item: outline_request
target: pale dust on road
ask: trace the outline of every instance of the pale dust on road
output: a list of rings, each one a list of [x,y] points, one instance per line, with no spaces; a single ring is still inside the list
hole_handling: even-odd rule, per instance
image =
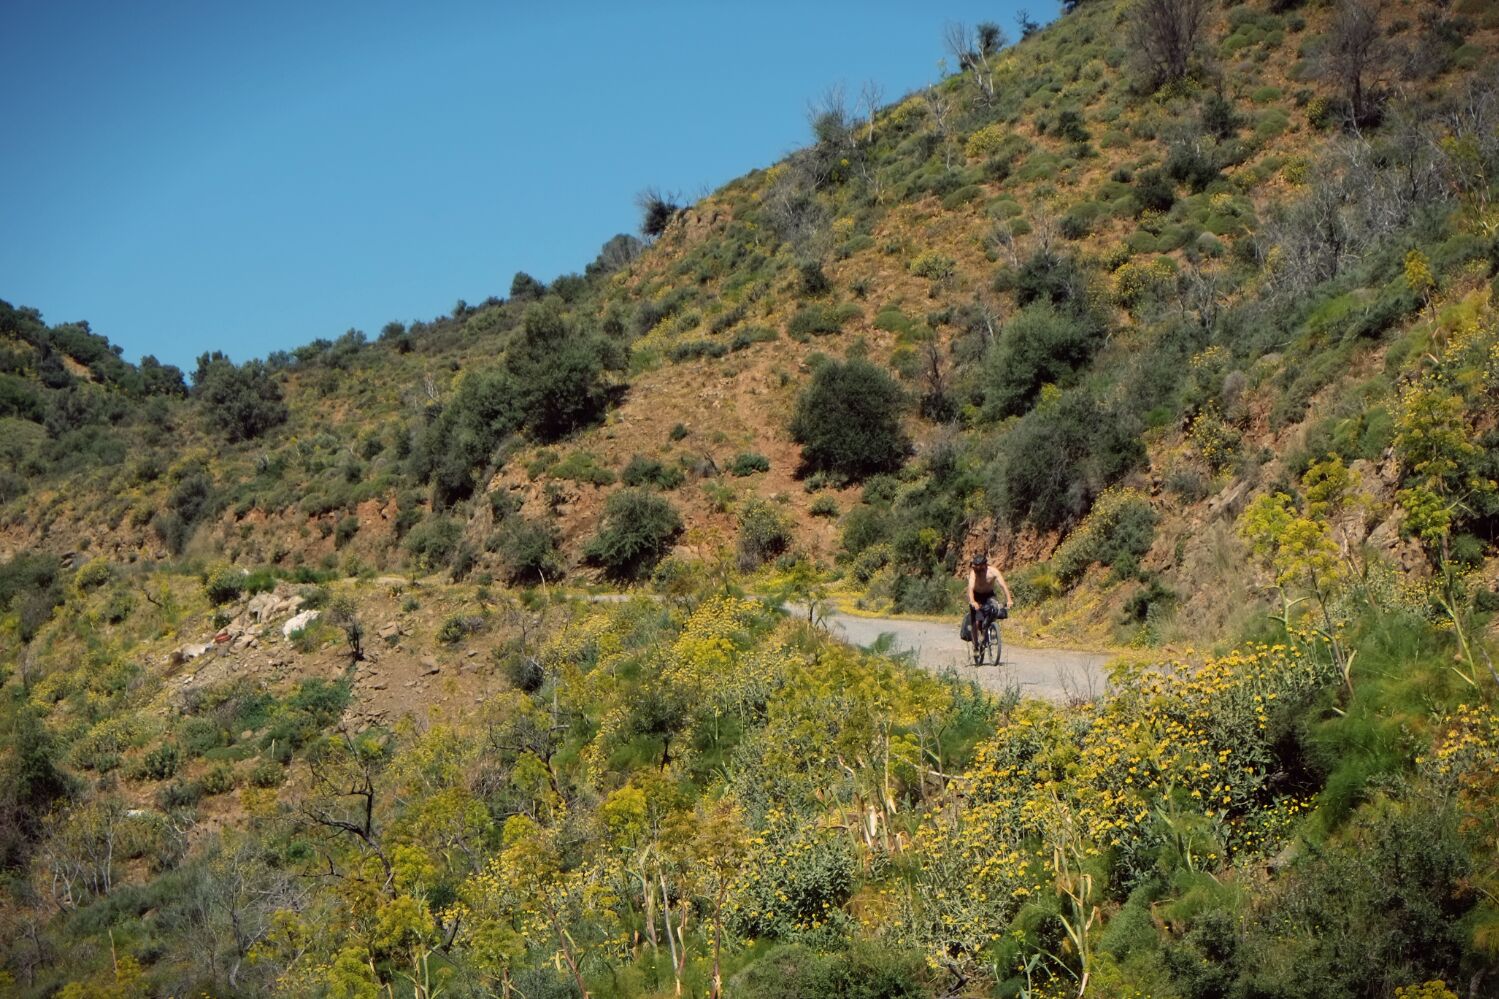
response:
[[[975,667],[971,664],[970,646],[958,637],[959,621],[943,622],[867,617],[830,612],[822,619],[830,635],[858,646],[872,646],[885,634],[893,637],[894,645],[889,652],[913,652],[920,667],[936,673],[953,667],[960,678],[976,680],[983,688],[999,693],[1016,684],[1022,697],[1039,697],[1059,702],[1077,698],[1089,699],[1103,693],[1107,685],[1106,664],[1113,658],[1110,653],[1013,646],[1003,635],[1002,663]]]

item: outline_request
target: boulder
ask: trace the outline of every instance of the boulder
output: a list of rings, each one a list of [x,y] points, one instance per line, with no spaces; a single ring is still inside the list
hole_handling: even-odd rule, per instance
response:
[[[246,610],[252,621],[258,624],[263,624],[272,616],[280,601],[273,593],[265,592],[257,594],[251,598],[247,605]]]
[[[314,609],[300,612],[288,619],[282,627],[282,633],[284,637],[289,638],[296,632],[303,630],[320,616],[319,611]]]

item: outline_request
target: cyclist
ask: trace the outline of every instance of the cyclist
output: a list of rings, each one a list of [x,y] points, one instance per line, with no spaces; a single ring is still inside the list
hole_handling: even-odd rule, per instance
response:
[[[975,624],[981,624],[994,619],[1002,619],[1008,616],[1008,609],[1013,603],[1013,596],[1002,574],[996,569],[989,566],[986,553],[978,553],[972,559],[967,591],[969,610],[965,615],[960,634],[963,641],[971,641]],[[1004,591],[1005,603],[1001,606],[995,598],[996,586]]]

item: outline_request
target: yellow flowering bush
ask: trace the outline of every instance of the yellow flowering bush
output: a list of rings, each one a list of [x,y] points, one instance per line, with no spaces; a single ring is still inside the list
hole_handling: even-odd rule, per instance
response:
[[[1023,701],[976,752],[976,758],[951,805],[929,811],[911,842],[908,882],[913,900],[903,914],[902,930],[924,940],[934,962],[952,967],[954,953],[972,955],[1020,904],[1050,881],[1080,897],[1079,874],[1094,858],[1109,859],[1126,887],[1154,868],[1156,854],[1166,851],[1175,865],[1218,867],[1237,854],[1273,850],[1310,806],[1306,799],[1277,797],[1269,780],[1276,769],[1274,717],[1278,706],[1299,706],[1338,676],[1333,665],[1289,645],[1256,644],[1195,666],[1183,663],[1139,665],[1120,673],[1114,694],[1092,706],[1070,711],[1041,701]],[[939,914],[919,899],[942,899],[951,911]]]

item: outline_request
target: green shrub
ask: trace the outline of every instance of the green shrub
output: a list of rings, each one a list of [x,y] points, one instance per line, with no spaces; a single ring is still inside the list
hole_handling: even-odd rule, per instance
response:
[[[632,456],[619,477],[625,485],[633,487],[650,486],[665,490],[674,489],[681,485],[684,477],[679,467],[665,465],[660,461],[637,454]]]
[[[159,789],[155,797],[155,802],[158,808],[167,812],[192,808],[200,802],[205,793],[202,784],[196,781],[175,781]]]
[[[1268,141],[1284,133],[1290,125],[1289,117],[1285,111],[1279,108],[1270,108],[1261,113],[1257,120],[1255,130],[1255,139],[1261,142]]]
[[[1238,994],[1308,997],[1392,994],[1397,985],[1442,978],[1459,980],[1467,946],[1464,916],[1474,906],[1475,894],[1464,889],[1474,864],[1461,840],[1458,813],[1451,798],[1402,801],[1380,800],[1361,810],[1336,844],[1304,853],[1252,915],[1232,962],[1243,970]]]
[[[692,340],[673,345],[668,352],[669,359],[675,363],[679,363],[702,358],[720,358],[726,356],[730,351],[730,347],[722,342],[709,340]]]
[[[938,614],[951,612],[958,607],[962,582],[946,575],[924,575],[901,573],[894,578],[891,591],[892,600],[896,613]]]
[[[178,726],[177,737],[189,757],[197,757],[224,744],[222,728],[212,720],[207,718],[187,718]]]
[[[348,544],[359,531],[360,523],[357,516],[351,514],[340,519],[337,524],[334,533],[335,547],[341,548]]]
[[[860,358],[843,363],[831,362],[818,367],[806,389],[799,395],[790,429],[793,439],[801,444],[805,471],[824,471],[854,480],[879,472],[899,469],[910,446],[898,420],[904,396],[888,374]]]
[[[781,946],[756,962],[727,982],[726,995],[752,996],[762,999],[926,999],[933,994],[925,983],[927,974],[919,954],[888,942],[860,941],[849,949],[825,953],[800,945]]]
[[[675,509],[664,498],[638,489],[623,489],[611,495],[606,502],[599,530],[585,548],[585,556],[603,569],[606,575],[616,580],[634,580],[648,574],[667,553],[682,529],[682,522]]]
[[[507,352],[505,367],[511,381],[525,426],[543,440],[556,440],[599,419],[609,399],[604,371],[622,366],[623,359],[616,346],[601,335],[574,329],[555,300],[549,298],[528,307],[522,321],[522,336]]]
[[[205,774],[199,783],[204,793],[211,796],[227,793],[235,788],[235,780],[232,768],[226,764],[220,763],[210,768]]]
[[[208,422],[232,442],[252,439],[285,422],[289,414],[279,385],[263,362],[254,360],[238,367],[220,352],[199,356],[194,377],[193,395],[202,402]]]
[[[767,501],[752,499],[744,505],[739,514],[739,533],[737,547],[739,568],[743,571],[750,571],[788,551],[794,541],[790,520]]]
[[[285,780],[286,772],[283,766],[271,760],[260,760],[254,765],[249,774],[250,783],[254,786],[260,788],[271,788],[279,786]]]
[[[178,771],[182,762],[182,752],[175,742],[164,742],[147,752],[139,762],[133,774],[138,779],[157,781],[165,780],[174,776]]]
[[[482,620],[462,613],[455,613],[444,620],[437,633],[438,640],[445,644],[457,644],[482,627]]]
[[[815,304],[806,306],[793,315],[787,326],[788,335],[800,341],[805,341],[808,337],[832,334],[840,332],[846,323],[862,313],[857,306],[849,304],[834,307]]]
[[[795,936],[798,927],[837,922],[854,886],[855,859],[847,838],[809,824],[799,828],[778,830],[770,834],[776,841],[773,856],[786,862],[749,864],[741,869],[740,904],[731,915],[731,924],[738,937],[781,939]]]
[[[730,350],[735,352],[743,350],[757,343],[770,342],[778,339],[775,331],[763,326],[750,326],[738,330],[730,342]]]
[[[1103,326],[1091,315],[1078,315],[1061,311],[1046,302],[1039,302],[1024,309],[1007,322],[983,359],[984,409],[986,417],[997,419],[1023,412],[1029,408],[1044,384],[1066,387],[1089,361],[1104,338]]]
[[[419,524],[406,535],[405,546],[420,568],[430,571],[449,563],[457,549],[463,533],[462,525],[452,518],[441,516],[433,516]]]
[[[819,297],[828,293],[832,288],[820,261],[805,261],[798,266],[799,292],[804,297]]]
[[[545,671],[539,658],[527,651],[523,642],[517,639],[512,639],[504,645],[492,651],[491,658],[501,673],[513,687],[526,693],[534,693],[541,688],[545,680]]]
[[[810,506],[809,511],[811,515],[817,517],[834,518],[840,515],[840,509],[837,500],[832,496],[823,495],[814,499]]]
[[[496,532],[497,546],[504,564],[506,581],[514,585],[554,581],[563,574],[566,566],[557,548],[558,537],[555,530],[550,524],[531,520],[515,515],[503,522]]]
[[[211,570],[203,580],[205,592],[211,603],[217,606],[232,602],[240,597],[244,588],[245,574],[240,570],[226,566]]]
[[[1023,307],[1038,302],[1047,302],[1057,306],[1080,306],[1086,303],[1087,276],[1074,256],[1041,248],[1025,261],[1017,271],[1004,270],[995,278],[996,291],[1013,291],[1019,305]]]
[[[73,581],[76,588],[81,592],[89,592],[95,590],[108,583],[114,578],[113,568],[108,561],[96,558],[86,563],[75,573]]]
[[[674,442],[679,441],[687,437],[689,433],[688,428],[681,422],[674,424],[668,435],[669,439]]]
[[[1133,490],[1108,491],[1099,498],[1085,520],[1058,548],[1052,561],[1059,578],[1069,587],[1077,582],[1091,564],[1111,566],[1120,579],[1138,572],[1139,561],[1149,550],[1153,539],[1157,516],[1146,497]]]
[[[925,251],[912,260],[909,266],[909,270],[913,275],[936,281],[942,281],[950,278],[954,275],[956,267],[956,261],[951,258],[935,251]]]
[[[742,452],[735,455],[731,460],[728,467],[729,473],[737,477],[745,477],[753,474],[767,472],[770,467],[769,459],[757,452]]]
[[[1086,512],[1094,497],[1140,464],[1146,455],[1134,420],[1124,411],[1102,405],[1082,388],[1064,392],[1057,402],[1035,408],[1025,415],[1001,441],[996,456],[989,469],[989,493],[999,517],[1012,524],[1028,522],[1043,529],[1053,529],[1077,520]]]
[[[570,453],[552,468],[550,474],[555,478],[585,483],[597,486],[606,486],[614,483],[615,477],[611,471],[599,464],[597,459],[590,451],[578,450]]]

